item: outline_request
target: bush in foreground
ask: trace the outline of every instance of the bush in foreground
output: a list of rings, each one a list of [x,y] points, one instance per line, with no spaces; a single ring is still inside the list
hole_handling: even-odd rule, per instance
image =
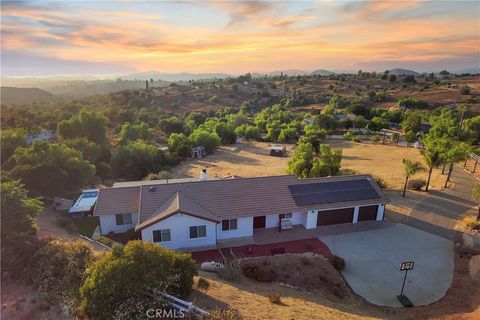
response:
[[[269,301],[274,304],[281,304],[281,297],[277,294],[273,293],[268,295]]]
[[[338,271],[342,271],[345,267],[345,261],[344,259],[340,257],[335,255],[332,255],[328,257],[328,259],[331,265]]]
[[[258,264],[251,262],[252,263],[248,263],[242,267],[242,273],[248,278],[253,279],[259,282],[271,282],[276,280],[276,273],[270,265],[266,264]]]
[[[480,231],[480,220],[476,220],[478,219],[474,216],[466,216],[462,221],[463,226],[467,229],[473,231]]]
[[[50,303],[60,303],[64,312],[71,318],[79,313],[79,290],[86,276],[86,269],[94,259],[93,252],[90,246],[80,241],[73,242],[51,241],[36,252],[31,259],[29,265],[29,274],[31,282],[38,288],[42,297]]]
[[[407,186],[409,190],[414,190],[418,191],[422,189],[426,185],[426,181],[423,179],[413,179],[408,182],[408,186]]]
[[[192,292],[193,277],[196,273],[196,267],[189,254],[180,254],[152,243],[137,241],[130,241],[124,246],[114,245],[112,250],[96,261],[88,271],[88,276],[80,290],[82,302],[82,309],[88,314],[91,319],[109,319],[119,304],[130,298],[144,295],[154,289],[168,292],[173,295],[183,297],[188,295]]]

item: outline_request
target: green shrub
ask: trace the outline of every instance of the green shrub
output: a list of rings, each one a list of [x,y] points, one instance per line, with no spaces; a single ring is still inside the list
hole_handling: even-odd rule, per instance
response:
[[[373,142],[376,143],[380,142],[381,139],[379,135],[375,135],[372,139]]]
[[[377,176],[373,176],[374,181],[376,182],[381,189],[386,189],[388,186],[387,182],[381,177]]]
[[[105,236],[101,236],[96,240],[99,242],[107,246],[112,247],[114,243],[115,242],[111,239]]]
[[[209,99],[209,102],[213,103],[217,103],[219,100],[218,96],[214,95]]]
[[[276,280],[276,273],[270,265],[266,264],[258,265],[260,264],[252,263],[248,263],[242,267],[242,273],[248,278],[253,279],[259,282],[271,282]]]
[[[347,131],[343,136],[344,140],[351,140],[353,135],[351,131]]]
[[[460,93],[463,95],[469,95],[470,93],[470,89],[469,87],[465,85],[466,86],[464,86],[460,89]]]
[[[353,137],[352,140],[353,141],[357,143],[360,143],[362,140],[358,137]]]
[[[476,220],[478,219],[474,216],[466,216],[462,221],[463,226],[467,229],[472,231],[476,230],[480,230],[480,220]]]
[[[345,261],[344,259],[340,257],[335,255],[332,255],[328,257],[328,259],[331,265],[338,271],[342,271],[345,267]]]
[[[273,294],[269,294],[268,297],[270,302],[276,304],[281,304],[281,298],[278,294],[272,293]]]
[[[181,297],[187,296],[192,292],[193,277],[196,273],[196,268],[190,254],[181,254],[152,243],[135,240],[129,242],[124,246],[115,244],[110,251],[95,262],[89,270],[88,276],[80,290],[82,301],[82,308],[91,319],[105,319],[110,318],[119,302],[144,294],[153,288]]]
[[[197,286],[199,289],[206,290],[210,287],[210,282],[206,279],[200,277],[197,282]]]
[[[425,186],[426,186],[426,181],[423,179],[413,179],[409,181],[407,186],[409,190],[415,190],[419,191],[420,190]]]

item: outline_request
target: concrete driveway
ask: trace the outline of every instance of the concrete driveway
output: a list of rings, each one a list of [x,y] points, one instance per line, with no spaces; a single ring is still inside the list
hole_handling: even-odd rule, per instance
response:
[[[453,246],[452,241],[440,237],[402,224],[395,224],[385,221],[385,227],[363,232],[357,232],[325,236],[321,236],[320,240],[327,244],[333,254],[343,257],[346,262],[346,267],[342,273],[344,277],[354,292],[373,304],[392,307],[402,307],[396,297],[400,292],[404,275],[399,269],[400,263],[404,261],[415,261],[414,270],[408,272],[404,293],[412,302],[416,306],[429,304],[443,298],[451,284],[453,276]]]

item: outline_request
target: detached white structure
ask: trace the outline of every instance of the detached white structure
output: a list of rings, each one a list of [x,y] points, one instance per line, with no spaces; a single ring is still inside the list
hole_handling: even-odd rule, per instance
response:
[[[356,223],[368,220],[383,220],[385,205],[389,200],[371,177],[367,175],[345,176],[298,180],[295,175],[290,175],[220,180],[208,180],[203,170],[201,181],[140,185],[100,189],[94,215],[99,216],[102,235],[112,232],[120,233],[133,229],[141,232],[142,240],[153,242],[172,249],[185,249],[204,246],[216,245],[219,240],[253,236],[256,229],[275,228],[285,233],[295,225],[310,229],[326,225],[346,223]]]

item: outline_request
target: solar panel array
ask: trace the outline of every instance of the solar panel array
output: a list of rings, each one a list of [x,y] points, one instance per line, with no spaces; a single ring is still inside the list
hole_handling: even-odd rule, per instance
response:
[[[294,185],[289,185],[288,187],[297,205],[306,205],[321,204],[341,202],[377,199],[381,197],[367,179],[360,179],[358,180],[350,180],[300,184]]]

